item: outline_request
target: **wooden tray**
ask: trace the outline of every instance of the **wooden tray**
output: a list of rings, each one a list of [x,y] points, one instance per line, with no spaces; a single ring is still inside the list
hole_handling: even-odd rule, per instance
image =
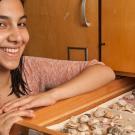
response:
[[[64,100],[59,102],[54,105],[47,107],[40,108],[36,110],[35,111],[36,117],[33,119],[24,119],[23,121],[16,123],[18,124],[25,127],[37,130],[38,131],[48,134],[57,135],[64,135],[64,133],[61,133],[57,131],[55,131],[51,129],[46,128],[47,126],[55,124],[63,121],[71,117],[71,116],[79,114],[91,109],[109,100],[121,95],[122,94],[129,91],[133,88],[135,87],[135,79],[133,78],[128,78],[126,77],[121,79],[115,80],[101,88],[95,90],[91,92],[78,96],[68,99]]]

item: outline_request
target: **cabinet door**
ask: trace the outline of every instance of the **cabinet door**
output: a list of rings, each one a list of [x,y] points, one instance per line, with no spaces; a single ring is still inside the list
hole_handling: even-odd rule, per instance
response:
[[[30,39],[29,45],[27,47],[25,54],[29,55],[42,56],[54,58],[67,59],[67,58],[68,47],[85,48],[89,49],[88,50],[88,59],[98,58],[98,0],[87,0],[86,3],[86,15],[87,19],[92,24],[88,27],[86,27],[82,26],[82,19],[81,15],[82,13],[81,8],[83,0],[27,0],[25,4],[26,14],[27,12],[28,18],[28,26],[31,38]],[[70,58],[82,60],[84,59],[84,51],[80,51],[80,49],[76,50],[75,49],[72,51],[72,55]]]
[[[106,43],[105,44],[105,46],[102,46],[102,61],[104,61],[107,65],[111,66],[114,70],[122,72],[133,73],[135,73],[135,0],[128,0],[130,1],[124,0],[102,0],[102,42]]]

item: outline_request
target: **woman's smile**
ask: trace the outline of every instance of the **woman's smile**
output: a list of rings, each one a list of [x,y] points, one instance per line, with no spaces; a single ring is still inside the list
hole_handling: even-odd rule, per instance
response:
[[[19,54],[19,48],[15,48],[3,47],[4,48],[0,48],[0,52],[1,52],[11,57],[17,57]]]

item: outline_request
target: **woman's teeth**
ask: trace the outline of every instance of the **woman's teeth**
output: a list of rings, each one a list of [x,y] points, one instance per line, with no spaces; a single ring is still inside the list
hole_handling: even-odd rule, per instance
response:
[[[14,49],[16,48],[3,48],[3,51],[9,53],[16,53],[20,50],[18,48]]]

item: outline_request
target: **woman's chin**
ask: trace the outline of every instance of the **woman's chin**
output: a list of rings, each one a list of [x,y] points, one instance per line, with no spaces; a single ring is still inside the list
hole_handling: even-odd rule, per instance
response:
[[[3,67],[8,70],[13,70],[17,68],[19,64],[18,62],[16,63],[8,63]]]

